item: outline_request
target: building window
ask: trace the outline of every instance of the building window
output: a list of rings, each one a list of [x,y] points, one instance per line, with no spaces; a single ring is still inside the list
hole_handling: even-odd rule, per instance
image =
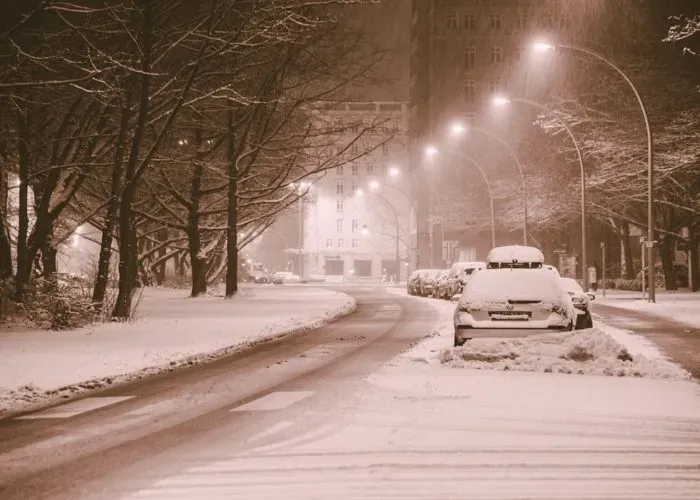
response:
[[[528,17],[526,13],[519,13],[517,17],[517,25],[518,29],[522,30],[527,28],[528,22]]]
[[[359,220],[353,220],[352,223],[352,232],[354,233],[358,231],[359,229]]]
[[[352,192],[355,193],[359,190],[359,181],[357,180],[353,180],[352,183]]]
[[[358,142],[354,142],[350,147],[350,149],[352,153],[356,153],[359,151],[359,147],[357,143]]]
[[[475,121],[475,113],[471,112],[467,113],[466,113],[464,117],[464,123],[469,126],[469,125],[473,125]]]
[[[502,60],[503,52],[501,47],[495,46],[497,47],[492,47],[490,51],[490,62],[493,63],[500,63]]]
[[[342,165],[336,167],[336,171],[337,175],[343,175],[343,170],[344,170]]]
[[[465,48],[464,58],[464,62],[465,70],[471,70],[475,68],[476,47],[470,46]]]
[[[338,214],[342,214],[343,212],[344,206],[344,202],[341,200],[337,200],[336,205],[336,210]]]
[[[498,14],[491,14],[489,17],[489,25],[492,30],[500,30],[501,28],[501,16]]]
[[[338,239],[337,244],[338,248],[344,248],[344,239],[340,238],[342,239]]]
[[[336,187],[336,193],[341,195],[344,194],[344,184],[342,181],[338,181]]]
[[[333,248],[333,244],[334,240],[329,238],[327,239],[326,240],[326,248]]]
[[[372,164],[367,164],[367,165],[366,169],[368,174],[372,174],[374,169],[374,165]]]
[[[554,18],[552,14],[547,14],[542,17],[542,27],[545,28],[550,29],[553,27],[554,23]]]
[[[359,239],[352,239],[352,248],[359,248]]]
[[[488,89],[489,95],[492,95],[497,93],[501,91],[502,90],[501,86],[501,82],[500,79],[496,78],[494,79],[490,79],[488,83]]]
[[[476,16],[473,14],[465,14],[463,19],[464,23],[464,29],[467,30],[475,30],[476,28]]]
[[[451,12],[447,15],[446,22],[446,26],[448,30],[453,30],[458,28],[458,24],[457,15],[455,12]]]
[[[391,131],[396,134],[399,130],[399,125],[398,121],[392,121],[391,127]]]
[[[343,232],[343,220],[344,219],[340,218],[336,220],[336,226],[337,232]]]
[[[561,15],[560,22],[560,27],[563,29],[567,29],[571,27],[572,23],[572,16],[570,12],[566,12]]]
[[[515,49],[514,53],[514,57],[516,62],[520,62],[522,58],[523,49],[519,47]]]
[[[383,143],[381,147],[383,157],[384,156],[388,156],[389,152],[389,147],[387,143]]]
[[[359,166],[355,164],[353,164],[351,170],[353,175],[358,175],[359,173]]]
[[[465,102],[469,103],[474,102],[476,93],[476,83],[473,79],[469,79],[464,81],[463,93]]]

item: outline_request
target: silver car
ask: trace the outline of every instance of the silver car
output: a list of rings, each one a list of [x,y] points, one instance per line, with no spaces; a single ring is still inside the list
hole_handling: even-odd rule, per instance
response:
[[[596,299],[594,293],[586,293],[576,280],[571,278],[561,277],[560,282],[564,290],[570,295],[572,302],[578,313],[576,325],[576,329],[592,328],[593,325],[590,302]]]
[[[466,284],[454,313],[454,346],[461,346],[468,340],[474,338],[498,338],[521,337],[539,333],[549,330],[574,330],[576,323],[577,314],[569,294],[563,289],[558,279],[551,271],[544,269],[485,269],[473,274]]]

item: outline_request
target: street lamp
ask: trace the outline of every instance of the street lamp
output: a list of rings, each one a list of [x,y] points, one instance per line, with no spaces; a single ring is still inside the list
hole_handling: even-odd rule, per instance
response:
[[[399,175],[400,171],[397,167],[393,166],[388,169],[388,174],[392,177],[396,177]]]
[[[653,141],[651,129],[646,109],[643,101],[636,87],[628,76],[616,65],[611,61],[600,54],[589,49],[576,46],[560,44],[555,45],[544,41],[536,41],[532,46],[534,51],[541,52],[553,51],[558,48],[568,49],[588,55],[606,64],[614,69],[627,83],[633,91],[641,109],[646,129],[648,157],[647,160],[648,193],[647,230],[647,240],[646,244],[648,253],[649,281],[648,287],[649,291],[649,302],[655,302],[655,292],[654,227],[655,218],[654,205],[654,174],[653,151]]]
[[[577,153],[580,170],[581,211],[581,265],[583,276],[583,286],[584,290],[588,291],[589,285],[588,273],[587,242],[587,201],[586,178],[583,157],[580,147],[571,129],[566,122],[559,116],[554,114],[555,118],[567,132],[573,143]],[[509,105],[513,102],[523,103],[534,107],[546,113],[550,111],[543,105],[535,101],[524,98],[512,98],[502,95],[495,95],[492,100],[493,104],[497,107],[504,107]]]
[[[425,153],[428,158],[431,158],[438,154],[438,150],[436,147],[432,146],[429,146],[425,148]]]
[[[521,185],[523,200],[523,243],[526,247],[528,244],[528,198],[525,173],[521,163],[511,146],[504,140],[502,138],[486,129],[479,127],[471,127],[472,129],[485,134],[500,143],[507,151],[513,160],[517,168],[521,178]],[[452,135],[457,136],[461,136],[468,130],[466,126],[460,123],[454,123],[451,127]]]
[[[491,236],[492,248],[496,247],[495,213],[494,202],[494,198],[491,184],[484,170],[480,164],[475,158],[461,151],[459,151],[460,156],[469,161],[476,167],[486,184],[489,196],[490,206],[491,232]]]

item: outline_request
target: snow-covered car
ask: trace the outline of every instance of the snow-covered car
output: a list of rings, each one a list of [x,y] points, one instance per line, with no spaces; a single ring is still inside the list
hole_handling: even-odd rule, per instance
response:
[[[418,279],[422,270],[418,269],[413,271],[409,277],[407,281],[407,291],[408,295],[416,295],[418,292],[417,283],[418,285]]]
[[[440,273],[439,277],[435,280],[433,288],[432,297],[435,298],[440,298],[440,289],[443,284],[449,276],[449,269],[445,269]]]
[[[460,294],[464,285],[475,270],[485,268],[486,264],[483,262],[475,262],[464,261],[454,263],[450,269],[448,277],[442,282],[438,292],[438,295],[442,298],[449,300],[455,295]]]
[[[428,297],[432,296],[435,285],[436,280],[442,275],[443,270],[439,269],[429,269],[424,273],[422,274],[419,280],[420,295],[423,297]]]
[[[512,268],[510,269],[489,269],[481,270],[473,274],[466,284],[454,312],[454,346],[461,346],[468,340],[474,338],[498,338],[521,337],[553,330],[566,331],[575,329],[577,314],[569,295],[563,288],[554,274],[544,269],[534,269]]]
[[[554,266],[545,264],[543,267],[551,272],[553,272],[557,277],[561,277],[559,270]]]
[[[578,313],[576,325],[576,329],[592,328],[593,324],[590,308],[590,302],[596,299],[594,293],[586,293],[576,280],[571,278],[561,277],[560,280],[561,285],[566,292],[570,295],[572,302]]]
[[[272,283],[277,284],[281,284],[300,283],[301,281],[300,276],[296,275],[291,272],[278,272],[273,275]]]

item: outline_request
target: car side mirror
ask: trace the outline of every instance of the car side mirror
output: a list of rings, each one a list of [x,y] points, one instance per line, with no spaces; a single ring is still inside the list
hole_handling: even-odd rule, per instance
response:
[[[594,301],[596,298],[595,294],[589,292],[588,294],[587,292],[587,295],[591,301]]]

